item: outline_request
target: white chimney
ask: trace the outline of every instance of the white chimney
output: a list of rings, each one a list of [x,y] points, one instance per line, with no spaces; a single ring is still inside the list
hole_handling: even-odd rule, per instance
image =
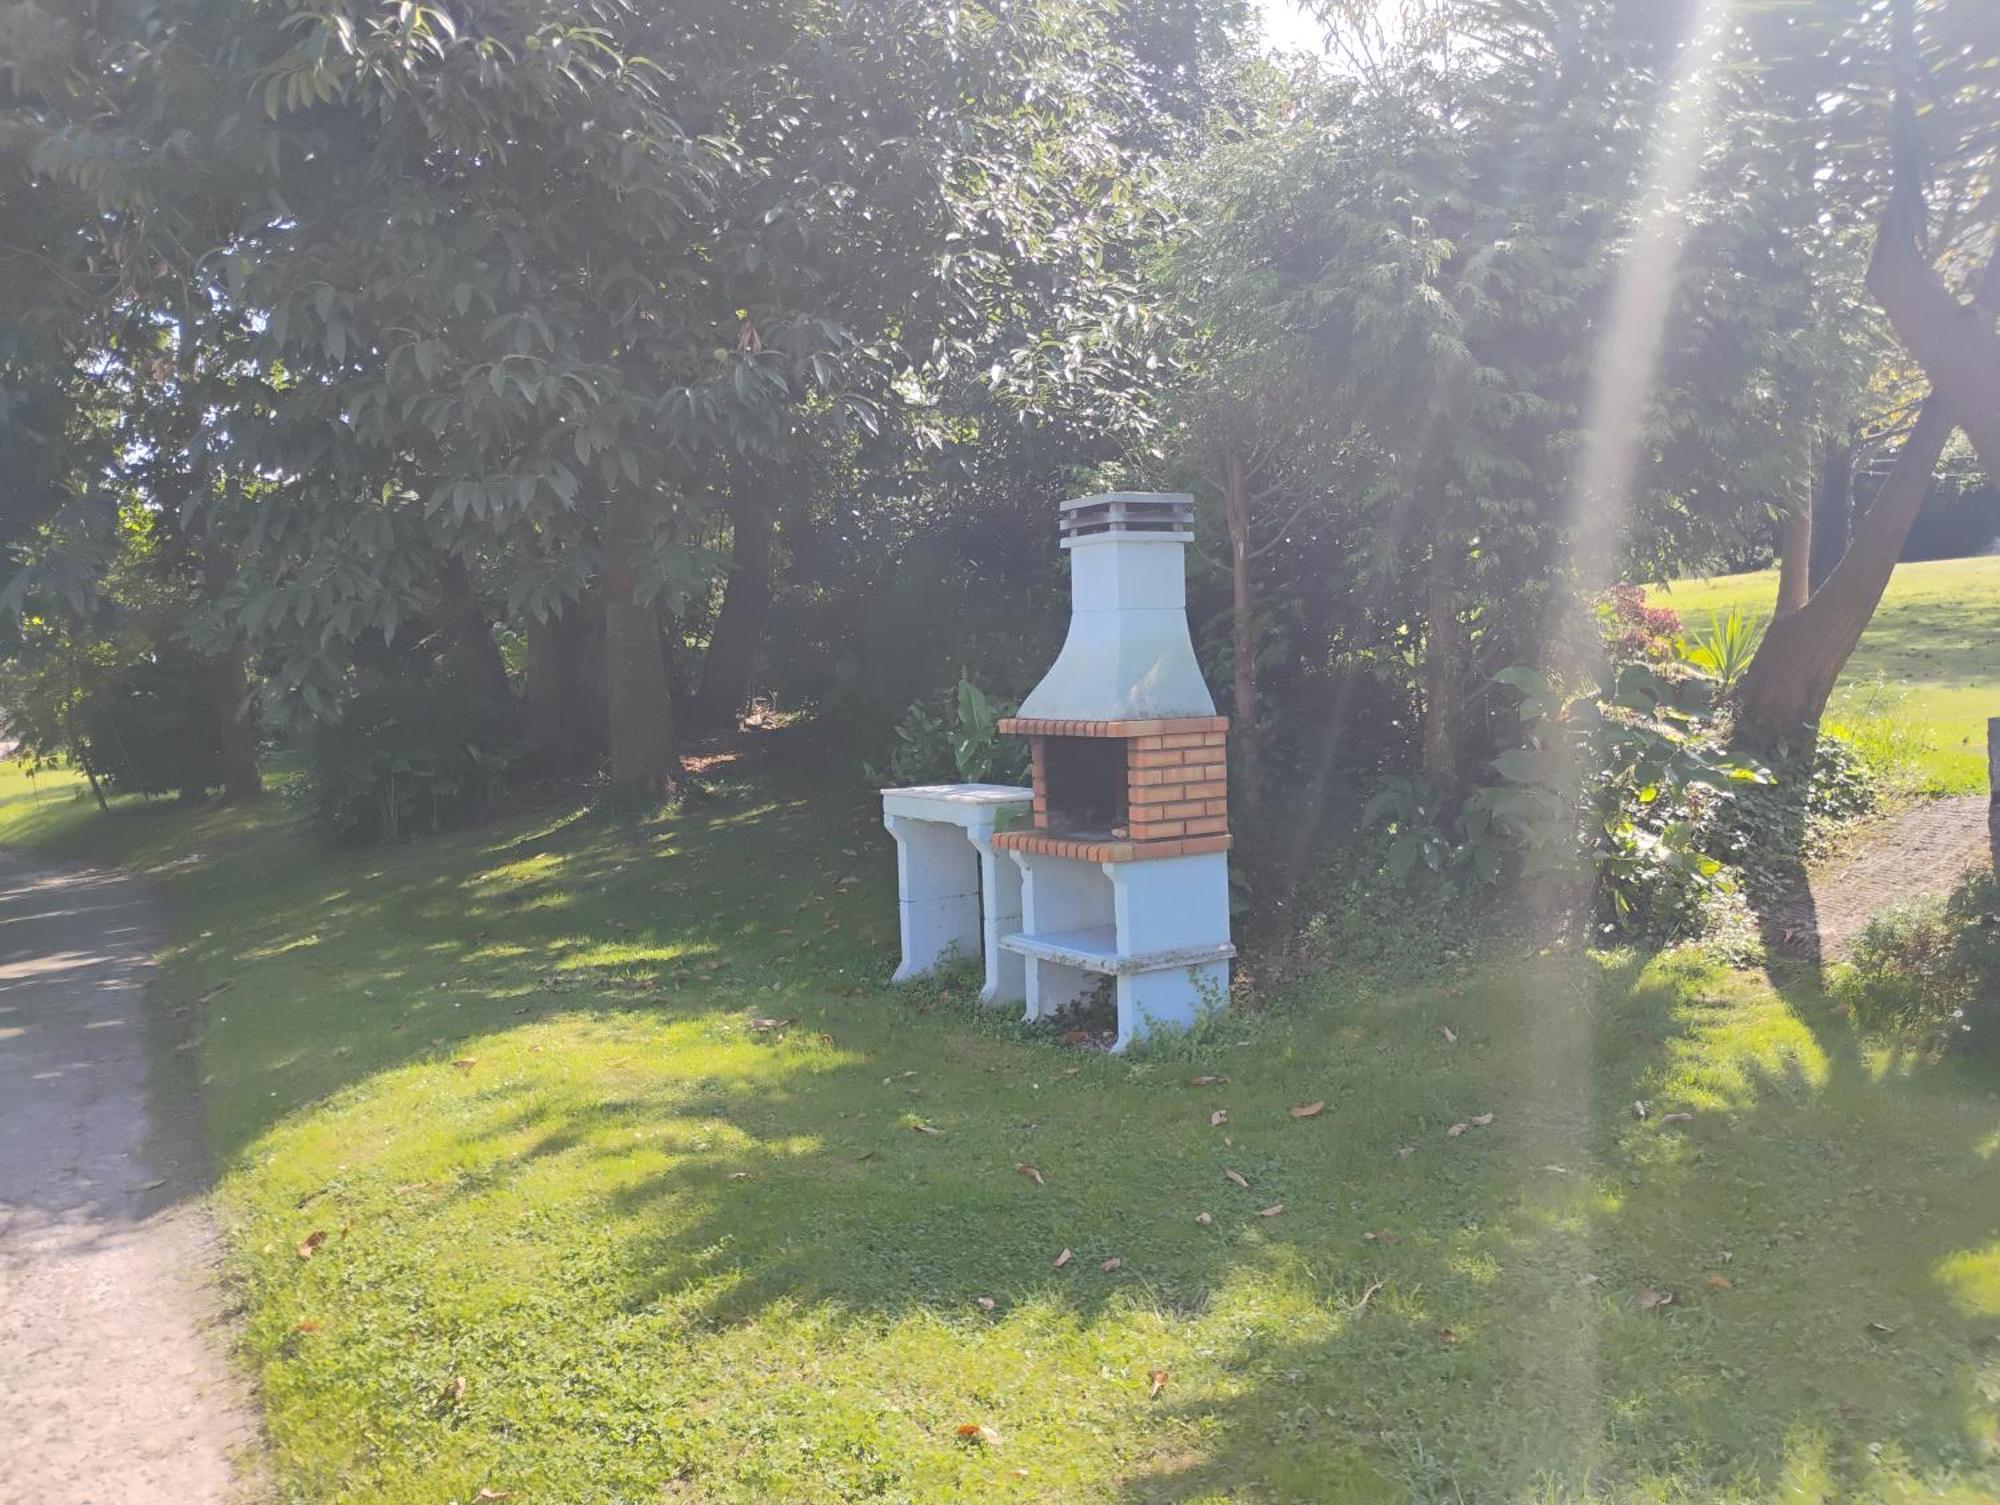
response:
[[[1061,547],[1070,552],[1072,612],[1066,640],[1056,662],[1019,708],[1020,719],[1118,721],[1214,715],[1215,707],[1196,659],[1186,619],[1184,549],[1193,537],[1192,497],[1186,494],[1120,492],[1068,501],[1061,507]]]

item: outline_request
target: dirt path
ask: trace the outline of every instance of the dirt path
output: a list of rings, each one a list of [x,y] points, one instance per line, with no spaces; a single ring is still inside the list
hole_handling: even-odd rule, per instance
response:
[[[137,880],[105,873],[49,870],[0,856],[0,1398],[0,1505],[212,1505],[249,1499],[258,1432],[242,1387],[226,1360],[213,1278],[215,1248],[205,1211],[188,1055],[172,1051],[171,1021],[146,990],[152,958],[164,935],[158,911]]]
[[[1982,795],[1920,801],[1860,833],[1849,851],[1808,877],[1809,892],[1787,905],[1787,950],[1839,959],[1874,917],[1909,899],[1951,891],[1967,871],[1989,859],[1988,800]]]

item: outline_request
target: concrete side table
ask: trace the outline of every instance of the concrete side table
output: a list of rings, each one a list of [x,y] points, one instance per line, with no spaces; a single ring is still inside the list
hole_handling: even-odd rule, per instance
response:
[[[1018,931],[1021,923],[1021,876],[1018,868],[992,847],[993,834],[1009,820],[1026,818],[1032,806],[1031,789],[987,784],[947,784],[882,790],[885,827],[897,842],[901,962],[892,979],[898,983],[931,971],[954,955],[984,957],[985,981],[979,999],[984,1004],[1023,1001],[1026,987],[1023,957],[1000,948],[1000,936]]]

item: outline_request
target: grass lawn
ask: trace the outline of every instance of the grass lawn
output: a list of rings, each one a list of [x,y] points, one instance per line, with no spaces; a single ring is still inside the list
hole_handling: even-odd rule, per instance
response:
[[[154,866],[185,936],[160,986],[200,1016],[200,1064],[250,1368],[262,1386],[283,1500],[309,1502],[621,1502],[1892,1500],[1993,1501],[2000,1485],[2000,1080],[1864,1048],[1818,994],[1684,956],[1533,956],[1398,985],[1341,962],[1194,1041],[1128,1061],[1081,1054],[970,1008],[959,985],[887,990],[894,935],[893,855],[865,792],[832,790],[807,758],[764,751],[676,815],[634,828],[568,809],[393,849],[330,854],[271,804],[253,816],[88,806],[3,791],[0,842]]]
[[[1985,792],[1987,718],[2000,714],[2000,556],[1900,565],[1832,700],[1830,723],[1854,733],[1859,741],[1887,740],[1914,762],[1920,787],[1931,793]],[[1682,581],[1649,591],[1651,602],[1676,607],[1691,630],[1705,625],[1711,608],[1725,614],[1734,607],[1761,621],[1768,618],[1776,592],[1776,571]]]

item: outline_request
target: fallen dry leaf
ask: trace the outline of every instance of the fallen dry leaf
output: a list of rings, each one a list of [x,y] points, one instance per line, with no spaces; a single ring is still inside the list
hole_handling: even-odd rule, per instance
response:
[[[1285,1204],[1279,1203],[1260,1209],[1258,1215],[1262,1217],[1269,1218],[1282,1214],[1285,1209]]]
[[[1209,1117],[1209,1125],[1214,1126],[1219,1126],[1229,1121],[1229,1115],[1227,1109],[1216,1109]]]
[[[1045,1184],[1044,1177],[1037,1167],[1029,1163],[1021,1162],[1015,1165],[1016,1172],[1032,1180],[1038,1185]]]
[[[454,1068],[464,1072],[469,1072],[477,1063],[477,1058],[471,1057],[456,1058],[450,1063]]]
[[[1495,1119],[1495,1114],[1489,1112],[1473,1116],[1469,1121],[1472,1126],[1479,1127],[1491,1126]]]
[[[1106,1259],[1100,1263],[1100,1270],[1105,1273],[1110,1273],[1114,1272],[1122,1267],[1122,1259],[1114,1256]]]
[[[976,1297],[976,1303],[982,1311],[990,1312],[996,1309],[997,1304],[994,1298],[987,1296]]]
[[[1406,1145],[1398,1148],[1396,1152],[1396,1157],[1400,1160],[1405,1160],[1411,1157],[1415,1152],[1415,1147]]]
[[[1149,1371],[1148,1377],[1149,1385],[1149,1399],[1156,1399],[1165,1387],[1170,1377],[1168,1370],[1161,1368],[1156,1368]]]
[[[1080,1073],[1082,1067],[1070,1067],[1064,1069],[1058,1073],[1059,1076],[1066,1077],[1074,1076]]]
[[[475,1505],[482,1501],[496,1501],[505,1500],[511,1497],[511,1491],[493,1489],[489,1487],[482,1487],[474,1497]]]
[[[322,1325],[315,1319],[302,1319],[295,1324],[294,1331],[303,1334],[317,1333]]]
[[[1240,1188],[1248,1189],[1250,1183],[1243,1175],[1233,1169],[1225,1169],[1223,1173],[1226,1178]]]
[[[1708,1290],[1712,1292],[1721,1292],[1733,1289],[1733,1282],[1719,1273],[1711,1273],[1705,1283]]]
[[[1052,1265],[1053,1268],[1062,1268],[1073,1260],[1073,1251],[1066,1246],[1055,1258]]]
[[[1206,1227],[1212,1225],[1213,1221],[1213,1215],[1206,1211],[1203,1211],[1196,1214],[1194,1219],[1198,1225]]]
[[[1447,1044],[1456,1044],[1458,1036],[1455,1031],[1448,1025],[1441,1024],[1437,1026],[1438,1032]]]
[[[1322,1113],[1326,1105],[1322,1099],[1307,1104],[1293,1107],[1289,1110],[1290,1116],[1296,1119],[1307,1119],[1315,1117]]]
[[[299,1258],[307,1261],[312,1258],[320,1246],[324,1244],[329,1235],[325,1229],[316,1229],[308,1234],[297,1246],[296,1251]]]
[[[1225,1075],[1198,1075],[1188,1079],[1188,1086],[1202,1087],[1226,1083],[1230,1080]]]
[[[1895,1326],[1878,1321],[1871,1321],[1866,1324],[1865,1330],[1872,1335],[1887,1336],[1893,1335],[1899,1330]]]
[[[1445,1346],[1455,1346],[1458,1342],[1458,1337],[1454,1330],[1448,1327],[1441,1327],[1436,1330],[1436,1335]]]
[[[468,1389],[468,1383],[464,1375],[457,1375],[444,1387],[441,1398],[448,1403],[455,1404],[463,1401]]]
[[[1659,1290],[1646,1286],[1639,1286],[1634,1294],[1641,1310],[1656,1310],[1672,1304],[1675,1298],[1672,1292]]]
[[[750,1173],[746,1171],[737,1171],[729,1174],[727,1179],[732,1182],[750,1180]]]
[[[1374,1295],[1384,1288],[1384,1281],[1377,1280],[1368,1286],[1352,1310],[1352,1315],[1358,1315],[1366,1310]]]
[[[1674,1112],[1663,1115],[1659,1120],[1662,1125],[1685,1123],[1693,1121],[1694,1115],[1690,1112]]]
[[[1458,1138],[1467,1131],[1470,1125],[1462,1121],[1449,1126],[1446,1132],[1448,1137]]]
[[[1371,1230],[1364,1233],[1363,1237],[1365,1241],[1383,1244],[1392,1244],[1399,1241],[1397,1234],[1381,1230]]]
[[[914,1132],[933,1136],[942,1135],[945,1131],[935,1126],[925,1122],[919,1121],[911,1125]]]
[[[975,1445],[997,1445],[1001,1440],[1000,1435],[989,1426],[979,1423],[965,1423],[956,1428],[956,1435],[963,1442]]]
[[[1635,1100],[1632,1106],[1632,1110],[1636,1119],[1643,1121],[1648,1118],[1649,1108],[1646,1100]]]
[[[796,1021],[789,1018],[756,1017],[749,1020],[749,1028],[755,1032],[768,1032],[784,1029]]]

